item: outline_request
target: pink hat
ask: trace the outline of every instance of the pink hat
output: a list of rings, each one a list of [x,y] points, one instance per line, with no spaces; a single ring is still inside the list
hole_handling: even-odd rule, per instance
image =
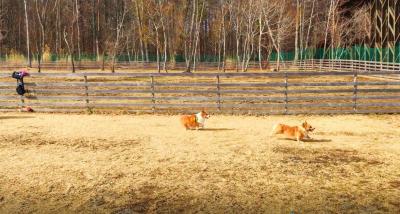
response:
[[[27,70],[23,70],[19,73],[21,73],[21,77],[29,76],[29,74]]]

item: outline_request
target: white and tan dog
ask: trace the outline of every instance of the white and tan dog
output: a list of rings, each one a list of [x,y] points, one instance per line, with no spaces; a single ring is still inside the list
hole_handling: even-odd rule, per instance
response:
[[[211,116],[208,114],[203,110],[202,111],[196,114],[188,115],[184,115],[181,117],[181,121],[182,125],[187,129],[185,130],[196,129],[203,129],[205,125],[205,121]]]
[[[309,137],[309,133],[315,130],[310,124],[305,121],[301,126],[290,126],[283,124],[278,124],[274,126],[272,131],[271,135],[282,134],[286,135],[287,137],[295,139],[299,142],[304,140],[305,139],[312,139]]]

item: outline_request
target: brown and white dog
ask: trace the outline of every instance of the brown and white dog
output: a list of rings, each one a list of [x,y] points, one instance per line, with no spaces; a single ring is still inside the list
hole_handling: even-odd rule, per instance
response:
[[[205,122],[205,120],[209,118],[210,117],[203,109],[202,111],[196,114],[188,115],[184,115],[181,117],[181,121],[183,125],[186,129],[187,130],[193,129],[197,129],[204,128]]]
[[[299,142],[304,140],[305,139],[310,139],[309,134],[311,132],[315,130],[310,124],[305,121],[301,126],[290,126],[282,124],[278,124],[274,126],[272,131],[271,135],[282,134],[286,135],[287,137],[296,139]]]

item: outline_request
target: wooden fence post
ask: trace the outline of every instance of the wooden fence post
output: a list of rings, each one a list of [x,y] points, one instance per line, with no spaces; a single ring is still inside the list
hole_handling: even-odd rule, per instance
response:
[[[153,103],[152,108],[153,114],[155,114],[156,110],[156,105],[155,92],[154,77],[155,76],[151,76],[151,87],[152,101],[152,105]]]
[[[314,59],[312,57],[311,62],[311,66],[313,71],[315,69],[314,66]]]
[[[286,70],[285,72],[285,114],[289,113],[288,112],[288,74]]]
[[[84,75],[85,91],[86,100],[85,98],[86,106],[88,113],[91,113],[91,109],[89,105],[89,97],[88,84],[88,80],[86,75]]]
[[[365,66],[364,72],[367,72],[367,61],[364,61],[364,68]]]
[[[323,61],[324,60],[320,59],[320,71],[322,71],[323,65]]]
[[[217,77],[217,90],[218,102],[217,100],[218,104],[218,111],[221,111],[221,100],[220,85],[220,75],[215,76]]]
[[[20,105],[19,103],[20,107],[21,111],[23,109],[25,105],[23,104],[25,104],[24,95],[20,95]]]
[[[352,59],[351,64],[351,72],[355,72],[354,69],[354,61]]]
[[[358,73],[356,72],[354,72],[353,81],[353,110],[356,114],[357,110],[357,102],[358,86]]]

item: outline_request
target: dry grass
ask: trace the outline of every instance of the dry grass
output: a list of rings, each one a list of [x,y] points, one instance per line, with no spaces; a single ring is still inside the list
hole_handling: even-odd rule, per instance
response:
[[[373,213],[400,213],[400,179],[400,116],[313,116],[309,117],[297,116],[248,117],[242,116],[214,116],[208,122],[206,131],[185,131],[180,125],[177,116],[138,116],[35,114],[0,114],[0,213],[61,212],[106,213],[158,212],[255,213]],[[305,119],[317,127],[314,140],[301,144],[279,137],[273,138],[269,137],[270,128],[274,123],[284,121],[289,124],[296,124]]]

